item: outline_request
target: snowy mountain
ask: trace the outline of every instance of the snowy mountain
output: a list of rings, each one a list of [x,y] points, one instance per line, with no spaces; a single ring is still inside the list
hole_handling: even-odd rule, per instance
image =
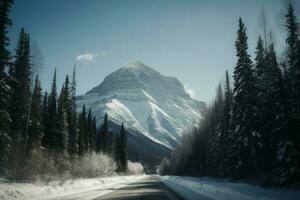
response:
[[[154,163],[176,146],[180,141],[181,136],[185,133],[185,130],[189,129],[196,125],[201,117],[201,112],[205,109],[205,104],[191,98],[186,92],[182,84],[178,79],[171,77],[162,75],[153,69],[138,61],[134,61],[127,64],[121,68],[105,77],[103,82],[89,91],[85,94],[77,98],[78,111],[80,111],[83,105],[86,105],[87,109],[91,108],[93,114],[96,118],[99,126],[106,112],[111,124],[116,130],[120,124],[124,124],[129,133],[128,138],[129,154],[133,156],[139,153],[139,157],[144,160]]]

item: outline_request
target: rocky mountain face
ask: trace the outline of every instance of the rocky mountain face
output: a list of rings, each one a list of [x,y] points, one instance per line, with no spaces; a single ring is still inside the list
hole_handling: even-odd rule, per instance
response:
[[[186,92],[181,82],[177,78],[162,75],[153,69],[138,61],[134,61],[127,64],[116,71],[106,76],[102,83],[77,98],[78,111],[80,111],[83,105],[92,109],[92,113],[96,118],[99,127],[106,112],[109,118],[110,126],[115,131],[119,131],[119,127],[123,122],[128,132],[128,139],[129,157],[134,158],[137,154],[143,162],[153,164],[158,164],[162,156],[164,156],[173,148],[180,143],[180,139],[187,130],[198,124],[201,114],[205,108],[205,104],[191,98]]]

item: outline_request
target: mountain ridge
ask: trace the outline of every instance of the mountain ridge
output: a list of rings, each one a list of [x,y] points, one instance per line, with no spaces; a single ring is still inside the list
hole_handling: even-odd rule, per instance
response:
[[[101,122],[105,113],[107,113],[112,124],[116,126],[124,123],[129,131],[129,140],[133,138],[145,138],[149,139],[149,143],[153,142],[153,147],[146,148],[157,148],[154,146],[164,146],[159,148],[165,149],[163,155],[180,143],[180,139],[186,130],[198,124],[202,111],[206,108],[204,103],[193,99],[187,94],[181,82],[176,78],[162,75],[157,71],[139,61],[134,61],[127,64],[105,77],[102,83],[88,91],[87,93],[78,97],[78,112],[83,105],[92,109],[92,113],[96,118],[97,122]],[[138,146],[132,141],[132,146]]]

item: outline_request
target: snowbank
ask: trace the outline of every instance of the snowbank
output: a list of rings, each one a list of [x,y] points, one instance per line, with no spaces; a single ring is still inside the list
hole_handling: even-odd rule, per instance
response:
[[[161,178],[164,183],[169,187],[187,200],[245,200],[300,200],[300,190],[274,189],[270,189],[262,188],[258,186],[251,185],[244,183],[235,183],[217,180],[205,178],[179,177],[175,176],[162,176]]]
[[[59,199],[66,197],[69,198],[76,197],[77,199],[86,200],[92,199],[112,192],[116,189],[123,187],[131,183],[146,177],[146,175],[141,175],[139,176],[121,176],[101,178],[95,178],[83,179],[69,180],[64,182],[58,181],[53,181],[46,184],[44,183],[35,183],[31,184],[27,183],[7,183],[3,180],[1,180],[0,185],[0,200],[23,200],[27,199],[34,200]]]

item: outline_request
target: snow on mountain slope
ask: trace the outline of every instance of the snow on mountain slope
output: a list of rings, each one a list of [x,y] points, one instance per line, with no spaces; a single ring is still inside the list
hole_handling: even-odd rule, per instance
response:
[[[77,99],[78,112],[85,103],[87,108],[91,108],[93,114],[98,122],[102,121],[105,113],[107,113],[110,121],[117,125],[124,123],[128,130],[130,135],[134,135],[134,137],[145,137],[154,143],[163,146],[162,148],[171,149],[175,147],[180,141],[181,136],[187,130],[198,124],[198,122],[201,117],[201,113],[205,107],[205,104],[191,98],[186,92],[182,84],[178,79],[171,77],[162,75],[158,72],[138,61],[134,61],[127,64],[121,68],[107,76],[102,83]]]

